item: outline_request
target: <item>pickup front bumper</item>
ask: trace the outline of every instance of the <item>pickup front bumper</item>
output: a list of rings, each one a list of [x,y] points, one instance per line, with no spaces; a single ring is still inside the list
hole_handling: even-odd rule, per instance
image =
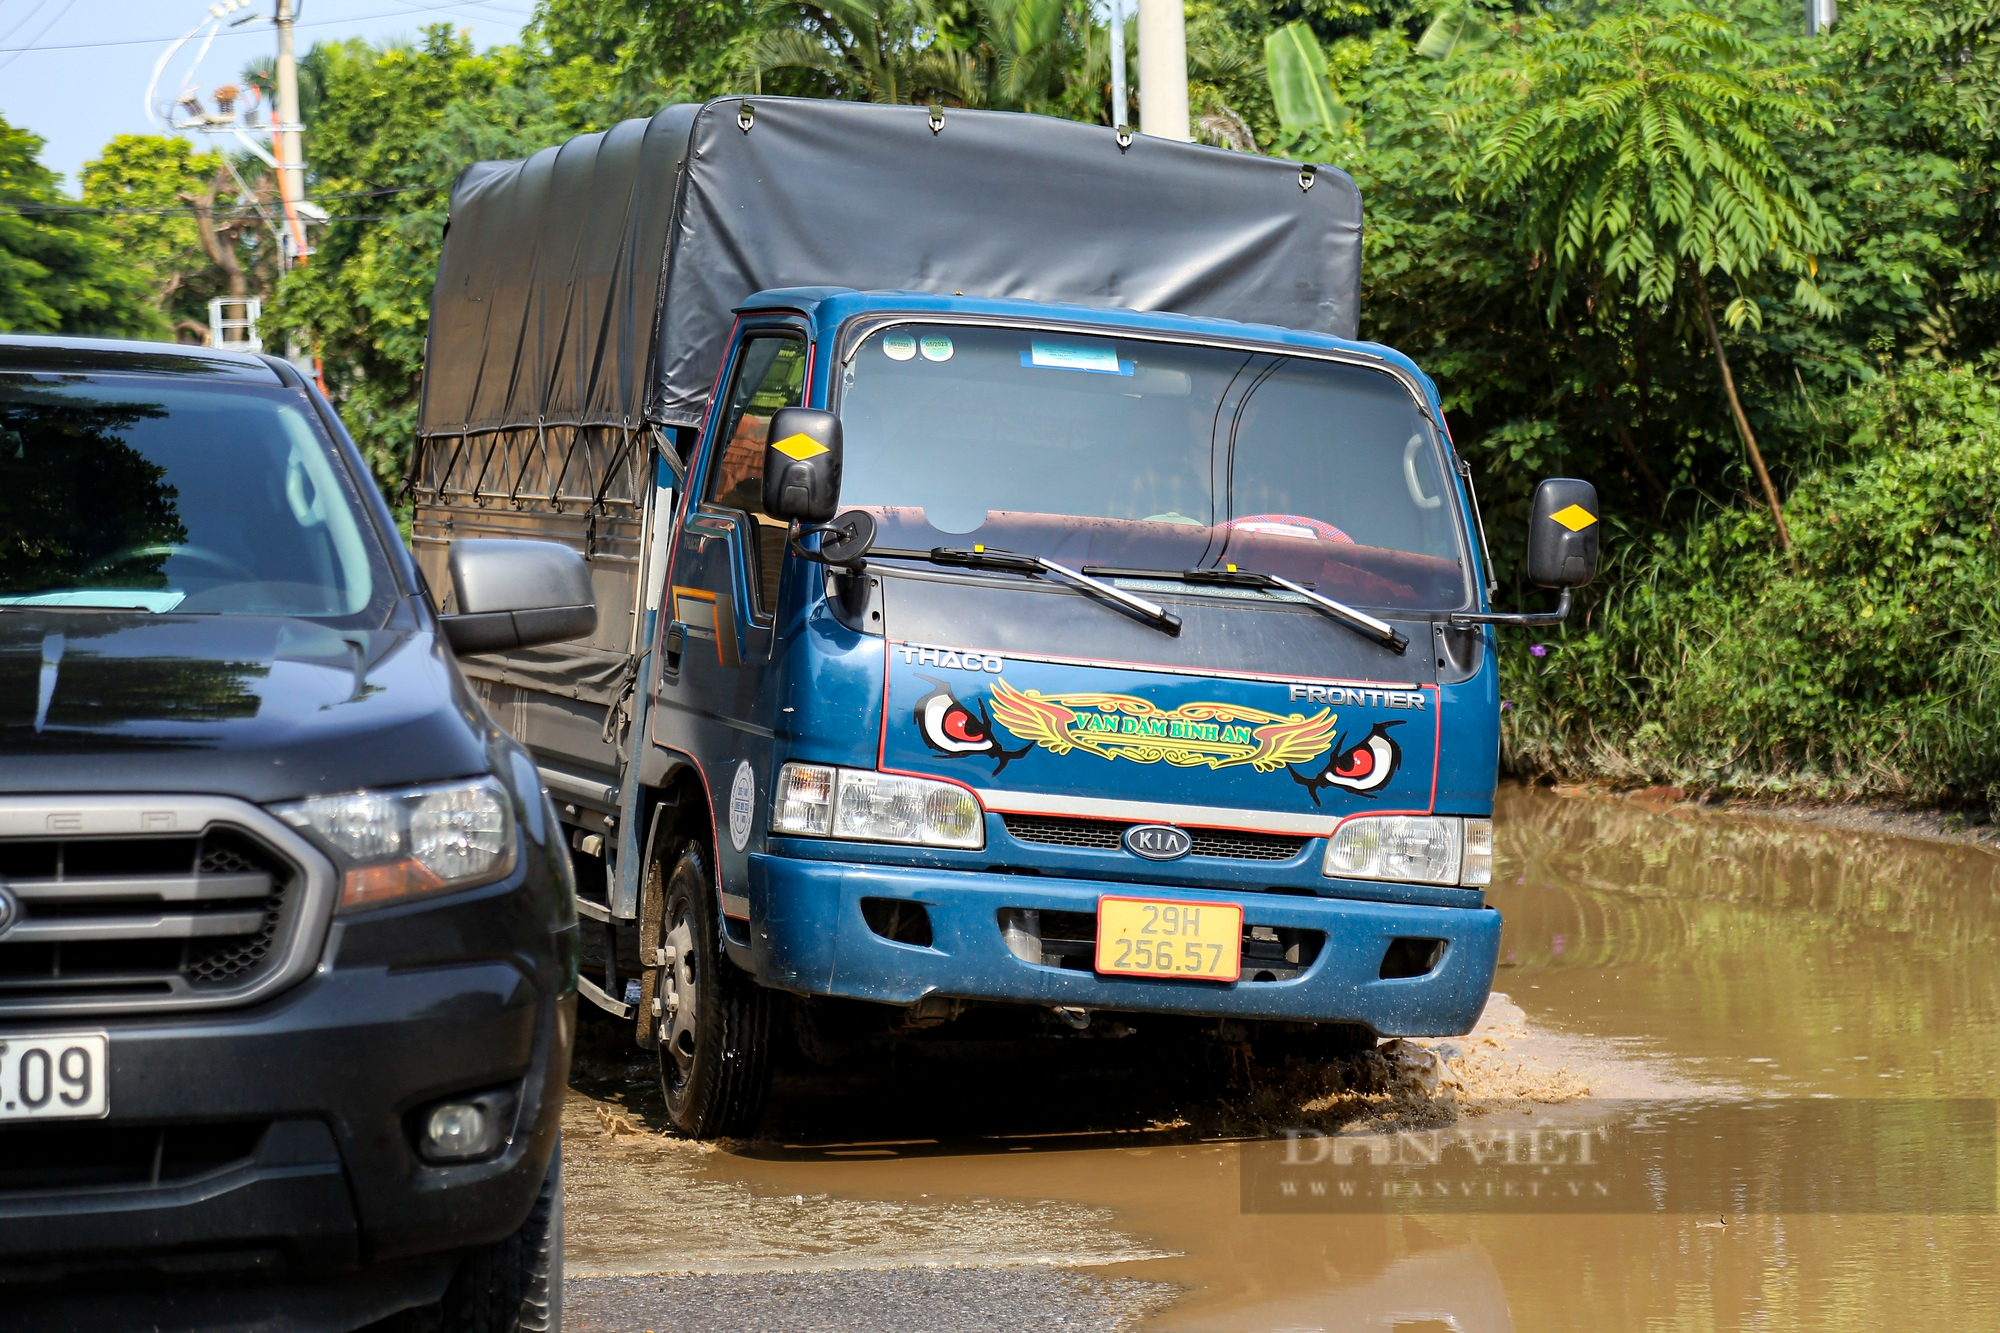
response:
[[[862,864],[761,853],[750,858],[751,955],[760,982],[795,992],[907,1005],[929,996],[1102,1010],[1365,1025],[1383,1037],[1463,1034],[1476,1024],[1490,990],[1501,933],[1500,913],[1490,908],[1420,906],[1336,898]],[[1073,938],[1105,894],[1241,904],[1247,933],[1263,926],[1293,955],[1292,965],[1258,966],[1247,943],[1243,979],[1233,983],[1099,976],[1073,948],[1065,966],[1023,958],[1040,950],[1009,945],[1002,915],[1034,911],[1043,922],[1063,922]],[[897,942],[870,926],[896,917],[864,899],[921,904],[928,919],[930,945]],[[1409,970],[1412,956],[1431,963],[1420,975],[1383,975]]]
[[[0,1221],[0,1330],[90,1328],[347,1330],[440,1296],[464,1250],[506,1237],[532,1208],[556,1147],[576,1001],[553,962],[498,957],[410,967],[333,947],[334,964],[263,1004],[221,1013],[108,1016],[77,1022],[42,1016],[0,1023],[0,1036],[79,1029],[108,1032],[110,1116],[96,1121],[9,1122],[1,1131]],[[519,1110],[507,1147],[490,1160],[450,1167],[425,1165],[413,1150],[411,1113],[436,1098],[493,1087],[516,1089]],[[393,946],[425,941],[439,929],[473,941],[493,932],[503,892],[367,924]],[[42,1157],[42,1180],[22,1171],[28,1153]]]

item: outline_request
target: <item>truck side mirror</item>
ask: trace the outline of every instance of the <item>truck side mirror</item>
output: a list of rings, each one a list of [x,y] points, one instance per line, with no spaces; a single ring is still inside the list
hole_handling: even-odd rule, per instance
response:
[[[1541,587],[1570,588],[1586,586],[1594,577],[1598,567],[1600,540],[1598,503],[1594,485],[1584,480],[1551,477],[1540,482],[1534,494],[1527,555],[1529,581]]]
[[[452,543],[448,563],[458,613],[441,617],[444,634],[458,654],[488,653],[588,637],[596,629],[597,613],[588,567],[579,553],[556,542],[512,539],[462,539]]]
[[[805,523],[822,523],[835,516],[841,480],[843,440],[840,420],[832,413],[815,409],[790,407],[779,409],[771,419],[764,458],[763,511],[774,518]]]

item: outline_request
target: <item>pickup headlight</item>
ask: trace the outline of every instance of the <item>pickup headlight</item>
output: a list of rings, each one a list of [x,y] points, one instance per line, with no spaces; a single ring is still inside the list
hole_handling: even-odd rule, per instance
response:
[[[782,768],[776,786],[771,831],[779,835],[824,837],[976,850],[984,846],[984,811],[966,789],[948,783],[822,765],[788,764]]]
[[[508,794],[495,778],[484,777],[467,782],[394,790],[361,791],[313,798],[272,808],[281,819],[309,833],[333,855],[343,874],[339,910],[355,910],[423,894],[468,888],[504,877],[515,865],[517,841]]]
[[[1351,818],[1342,823],[1327,843],[1322,874],[1333,877],[1475,887],[1490,884],[1492,868],[1492,820],[1439,816],[1371,815]]]

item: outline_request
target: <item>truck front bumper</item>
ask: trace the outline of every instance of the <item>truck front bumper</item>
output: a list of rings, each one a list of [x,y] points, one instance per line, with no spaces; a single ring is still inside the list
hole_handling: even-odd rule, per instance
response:
[[[1365,1025],[1381,1036],[1429,1036],[1467,1033],[1477,1021],[1490,990],[1501,933],[1500,913],[1490,908],[1419,906],[1359,900],[875,865],[761,854],[750,857],[752,960],[762,983],[795,992],[907,1005],[929,996],[1102,1010]],[[1004,910],[1095,914],[1098,899],[1107,894],[1241,904],[1246,925],[1316,932],[1324,937],[1310,963],[1288,979],[1258,980],[1249,968],[1238,982],[1115,977],[1026,961],[1008,949],[999,914]],[[896,942],[872,930],[862,911],[864,898],[918,903],[927,912],[933,937],[929,947]],[[1421,976],[1383,977],[1385,957],[1397,939],[1444,941],[1435,965]]]

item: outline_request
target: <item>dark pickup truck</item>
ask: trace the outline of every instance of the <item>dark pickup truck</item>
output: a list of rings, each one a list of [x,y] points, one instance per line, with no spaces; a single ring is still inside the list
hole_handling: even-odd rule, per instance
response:
[[[459,615],[440,619],[364,464],[327,402],[290,365],[272,358],[150,344],[0,337],[0,1328],[351,1329],[383,1320],[458,1330],[557,1327],[560,1317],[560,1110],[574,1023],[577,954],[573,875],[554,812],[526,753],[492,723],[461,678],[453,652],[587,635],[596,619],[581,560],[548,542],[470,543],[452,564]]]

